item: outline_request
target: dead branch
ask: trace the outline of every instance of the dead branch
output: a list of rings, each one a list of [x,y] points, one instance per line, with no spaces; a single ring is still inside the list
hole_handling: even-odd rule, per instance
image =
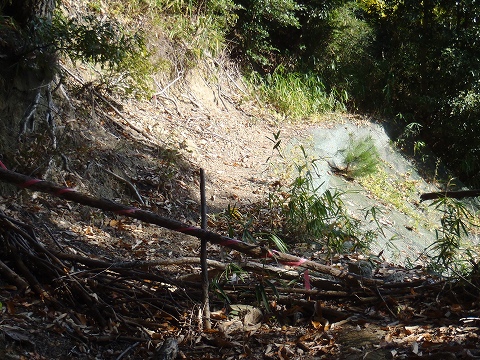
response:
[[[97,166],[101,169],[117,179],[125,183],[131,190],[134,194],[136,199],[141,203],[139,204],[145,205],[145,203],[142,197],[136,188],[130,181],[125,178],[122,177],[107,169],[100,164],[96,163]]]
[[[256,258],[262,258],[271,262],[275,262],[291,266],[298,266],[320,272],[343,280],[347,282],[349,286],[354,287],[361,285],[357,282],[361,281],[363,286],[367,286],[372,285],[377,286],[383,284],[383,280],[371,279],[364,278],[359,275],[343,270],[322,264],[296,256],[269,249],[263,246],[251,245],[236,239],[234,239],[171,219],[160,216],[152,212],[120,204],[109,200],[96,198],[92,196],[78,192],[70,188],[61,187],[53,183],[43,180],[33,178],[1,168],[0,171],[0,180],[14,184],[20,187],[43,192],[48,193],[61,198],[81,204],[133,218],[149,223],[158,225],[165,228],[201,239],[205,239],[210,242],[224,246]]]
[[[183,116],[176,101],[172,98],[165,95],[156,95],[156,98],[160,98],[171,101],[175,106],[177,113],[179,116]]]
[[[17,287],[20,292],[24,291],[28,286],[28,283],[2,261],[0,261],[0,273],[8,280],[12,281]]]
[[[160,91],[154,94],[154,96],[158,96],[164,94],[166,91],[167,90],[179,80],[182,78],[183,74],[182,70],[177,77],[175,79],[162,89],[159,83],[154,79],[155,84],[161,89]]]
[[[297,288],[276,287],[275,290],[280,294],[299,294],[303,295],[314,296],[318,298],[336,298],[349,297],[353,295],[350,292],[340,291],[312,290],[303,289]],[[255,285],[224,285],[223,288],[224,291],[231,290],[235,291],[242,290],[250,290],[253,295],[255,292]],[[273,289],[265,287],[265,291],[269,293],[273,293]]]
[[[183,75],[183,72],[180,72],[176,79],[175,79],[164,88],[160,91],[156,93],[152,96],[155,100],[159,97],[170,101],[174,104],[178,115],[182,117],[182,114],[177,103],[174,99],[170,97],[165,94],[166,90],[174,84],[179,80],[180,80]],[[154,78],[154,81],[158,88],[161,88],[160,84]]]
[[[434,192],[428,193],[423,193],[420,197],[421,201],[432,200],[433,200],[446,197],[450,198],[461,199],[468,197],[476,197],[480,196],[480,189],[473,189],[475,190],[455,191]]]

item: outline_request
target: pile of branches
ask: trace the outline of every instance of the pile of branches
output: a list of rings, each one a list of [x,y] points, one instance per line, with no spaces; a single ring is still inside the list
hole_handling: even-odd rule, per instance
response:
[[[76,333],[83,341],[117,339],[119,335],[101,336],[97,333],[85,335],[81,330],[85,322],[77,314],[88,314],[98,329],[107,329],[112,322],[129,330],[128,341],[150,341],[152,333],[145,332],[145,328],[156,331],[165,327],[165,322],[180,324],[185,310],[200,302],[201,294],[197,280],[189,276],[179,278],[163,269],[159,271],[159,266],[199,263],[199,258],[190,258],[150,261],[114,261],[89,254],[80,254],[64,247],[50,233],[54,246],[47,247],[38,238],[33,228],[0,212],[0,244],[2,248],[0,260],[0,275],[16,286],[19,293],[30,287],[41,299],[60,311],[66,311],[77,326]],[[401,297],[421,297],[432,290],[432,283],[422,278],[403,280],[403,276],[398,277],[400,281],[371,278],[372,274],[366,274],[361,262],[349,267],[350,275],[341,281],[333,276],[311,271],[310,275],[269,262],[245,261],[240,264],[243,270],[271,278],[292,281],[297,285],[287,288],[277,287],[273,289],[276,295],[283,294],[279,298],[280,303],[293,303],[306,297],[329,299],[348,299],[365,304],[383,302],[387,310],[393,299],[397,301]],[[224,292],[235,299],[238,292],[254,294],[255,282],[240,285],[224,285]],[[227,265],[216,260],[208,260],[209,267],[224,270]],[[250,301],[255,302],[254,296]]]
[[[194,301],[195,293],[190,291],[188,296],[173,277],[163,275],[153,267],[140,262],[110,261],[67,251],[56,241],[57,249],[55,250],[44,245],[38,238],[33,228],[0,212],[0,245],[2,249],[0,260],[0,276],[15,285],[19,294],[30,288],[47,304],[57,311],[65,312],[71,320],[70,324],[76,337],[80,337],[83,342],[114,339],[118,340],[118,334],[101,337],[98,332],[88,334],[82,330],[87,322],[95,325],[96,330],[122,326],[128,330],[130,341],[151,341],[151,335],[145,329],[155,331],[165,327],[165,321],[179,324],[182,311]],[[87,314],[89,318],[85,320],[80,314]]]
[[[0,276],[16,286],[19,293],[31,288],[43,301],[64,314],[70,319],[68,328],[72,336],[86,343],[93,341],[109,341],[123,339],[136,343],[147,342],[165,337],[160,332],[171,324],[184,325],[186,309],[197,307],[202,297],[197,278],[180,277],[160,267],[165,265],[200,264],[200,258],[192,258],[144,261],[111,260],[62,246],[50,231],[51,245],[47,246],[38,237],[34,228],[0,212]],[[437,280],[426,278],[421,270],[409,277],[404,269],[394,269],[390,272],[378,273],[359,261],[343,267],[333,266],[236,240],[202,229],[190,226],[174,220],[163,218],[151,212],[126,206],[104,199],[98,199],[46,181],[35,179],[1,168],[0,179],[31,190],[42,191],[61,198],[151,223],[233,249],[245,255],[240,265],[244,270],[274,279],[284,279],[296,285],[292,287],[265,288],[265,292],[272,291],[281,304],[292,305],[296,301],[305,303],[305,298],[347,300],[365,305],[380,304],[396,319],[395,304],[402,299],[422,299],[445,284]],[[224,285],[224,292],[235,298],[239,290],[245,293],[255,294],[255,281],[238,286]],[[207,266],[224,270],[227,264],[209,259]],[[85,331],[86,323],[95,325],[96,331]],[[331,316],[345,318],[349,315],[336,313]],[[261,261],[244,260],[248,258],[261,258]],[[320,311],[325,315],[330,312],[325,308]],[[393,272],[400,276],[387,278]],[[254,294],[252,299],[244,299],[255,303]],[[83,316],[88,313],[88,320]]]

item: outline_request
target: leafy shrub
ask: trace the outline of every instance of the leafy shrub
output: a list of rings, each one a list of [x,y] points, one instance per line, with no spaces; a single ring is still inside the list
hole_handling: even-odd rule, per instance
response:
[[[108,18],[101,19],[91,14],[79,17],[66,17],[59,11],[55,11],[52,21],[38,19],[35,25],[24,37],[24,46],[23,51],[34,53],[41,49],[40,54],[58,54],[68,57],[74,62],[78,61],[98,65],[104,70],[109,69],[109,74],[103,78],[111,81],[106,85],[112,85],[113,79],[117,87],[121,86],[128,91],[138,87],[142,91],[148,91],[150,82],[149,78],[153,69],[149,61],[145,61],[149,56],[143,36],[139,33],[130,32],[120,25],[116,20]],[[36,56],[37,62],[41,62],[45,56]],[[50,68],[55,69],[54,64],[49,63]]]
[[[42,41],[48,41],[53,44],[55,49],[65,54],[74,60],[79,60],[96,64],[99,63],[105,66],[117,66],[129,55],[133,54],[144,46],[144,38],[138,34],[131,34],[113,19],[100,19],[93,15],[89,15],[78,18],[70,17],[64,17],[60,12],[56,12],[50,27],[47,23],[42,23],[42,32],[38,34],[43,38]]]

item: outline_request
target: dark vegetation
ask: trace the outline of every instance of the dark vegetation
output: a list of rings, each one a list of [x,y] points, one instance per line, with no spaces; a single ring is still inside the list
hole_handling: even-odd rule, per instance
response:
[[[252,1],[246,9],[237,12],[239,18],[230,35],[235,54],[240,54],[252,69],[266,75],[281,66],[291,71],[316,75],[327,93],[332,93],[340,100],[345,100],[348,110],[380,113],[403,126],[416,122],[421,128],[417,136],[441,156],[462,180],[472,185],[478,184],[479,158],[478,90],[479,56],[477,42],[479,31],[478,18],[478,3],[469,1],[377,1],[373,0],[351,1],[302,2],[291,0],[277,5],[278,12],[273,11],[276,2]]]

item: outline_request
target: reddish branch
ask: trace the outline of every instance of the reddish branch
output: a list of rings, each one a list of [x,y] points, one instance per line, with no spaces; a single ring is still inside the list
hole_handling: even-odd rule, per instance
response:
[[[349,285],[353,287],[384,284],[382,280],[368,279],[352,273],[332,267],[324,265],[302,258],[260,246],[247,244],[239,240],[229,238],[216,233],[188,225],[179,221],[174,220],[160,216],[152,212],[120,204],[106,199],[102,199],[78,192],[73,189],[59,186],[51,182],[32,178],[0,167],[0,181],[11,183],[19,187],[35,191],[45,192],[58,197],[84,205],[97,208],[106,211],[110,211],[120,215],[138,219],[145,222],[158,225],[165,228],[199,238],[217,244],[222,245],[256,258],[270,259],[285,265],[295,266],[299,266],[337,277],[346,280]]]

